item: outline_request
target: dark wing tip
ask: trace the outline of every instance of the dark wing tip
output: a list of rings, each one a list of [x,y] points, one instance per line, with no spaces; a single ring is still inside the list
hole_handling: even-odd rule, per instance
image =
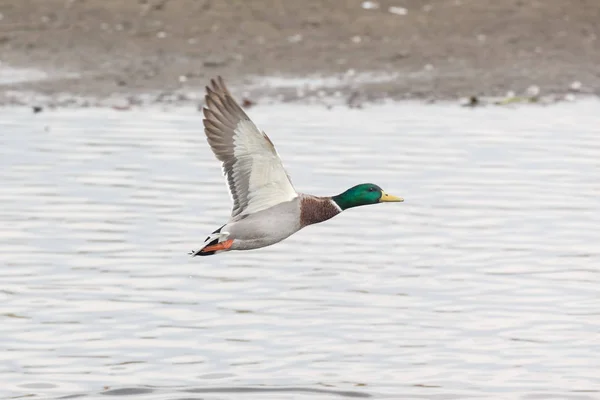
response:
[[[210,79],[210,83],[206,88],[205,102],[203,110],[203,114],[207,117],[207,110],[213,112],[208,118],[215,118],[225,124],[228,125],[236,126],[240,119],[249,120],[249,118],[233,97],[225,85],[223,78],[220,75],[215,78]]]
[[[230,95],[229,91],[226,86],[223,78],[220,75],[215,78],[211,78],[210,80],[210,84],[207,88],[207,94],[210,87],[211,91],[211,92],[215,93],[221,97],[225,97],[226,95]]]
[[[219,77],[210,79],[210,83],[205,88],[206,93],[205,98],[206,108],[212,108],[220,106],[225,103],[226,97],[231,96],[224,83],[224,82],[220,75]]]
[[[215,79],[213,78],[211,78],[210,83],[211,88],[215,89],[214,90],[214,91],[218,91],[218,87],[219,88],[217,83]]]
[[[228,94],[228,90],[226,86],[223,78],[219,75],[218,77],[217,75],[217,80],[220,86],[226,94],[227,92]]]

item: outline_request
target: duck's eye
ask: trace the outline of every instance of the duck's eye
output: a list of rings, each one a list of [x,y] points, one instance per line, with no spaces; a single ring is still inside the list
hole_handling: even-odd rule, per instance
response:
[[[371,187],[367,190],[370,192],[376,191],[375,190],[375,188]]]

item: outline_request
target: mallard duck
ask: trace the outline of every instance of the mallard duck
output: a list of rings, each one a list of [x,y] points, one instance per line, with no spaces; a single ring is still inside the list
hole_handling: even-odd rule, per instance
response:
[[[205,256],[228,251],[257,249],[277,243],[307,226],[328,220],[345,210],[353,207],[388,202],[403,202],[402,198],[387,194],[378,186],[371,183],[359,184],[335,196],[321,197],[296,192],[273,143],[265,133],[258,129],[234,99],[226,87],[222,78],[212,79],[206,91],[203,123],[208,142],[217,159],[221,162],[233,203],[232,213],[228,222],[208,236],[199,250],[190,252],[191,256]]]

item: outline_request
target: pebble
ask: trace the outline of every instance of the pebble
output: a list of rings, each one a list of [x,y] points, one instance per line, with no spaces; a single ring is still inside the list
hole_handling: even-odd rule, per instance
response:
[[[366,10],[377,9],[379,8],[379,4],[375,2],[369,1],[364,1],[361,5],[362,8]]]
[[[534,97],[539,95],[540,91],[540,87],[536,85],[531,85],[527,90],[527,94],[530,96]]]
[[[571,83],[570,88],[573,91],[580,91],[582,87],[582,83],[579,81],[575,81]]]
[[[460,101],[460,105],[464,107],[475,107],[481,104],[477,96],[471,96],[467,98],[461,98]]]
[[[226,65],[229,61],[227,58],[220,58],[212,57],[203,61],[203,66],[208,67],[218,67]]]
[[[388,8],[388,11],[393,14],[400,15],[402,16],[407,15],[408,11],[406,8],[402,7],[393,6]]]
[[[302,41],[303,37],[301,34],[297,34],[290,36],[287,38],[290,43],[297,43]]]

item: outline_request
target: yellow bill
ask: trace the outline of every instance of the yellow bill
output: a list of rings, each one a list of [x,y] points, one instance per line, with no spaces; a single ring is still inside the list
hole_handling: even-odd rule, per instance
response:
[[[380,199],[379,202],[403,202],[404,200],[403,198],[392,195],[389,194],[384,191],[382,191],[382,194]]]

